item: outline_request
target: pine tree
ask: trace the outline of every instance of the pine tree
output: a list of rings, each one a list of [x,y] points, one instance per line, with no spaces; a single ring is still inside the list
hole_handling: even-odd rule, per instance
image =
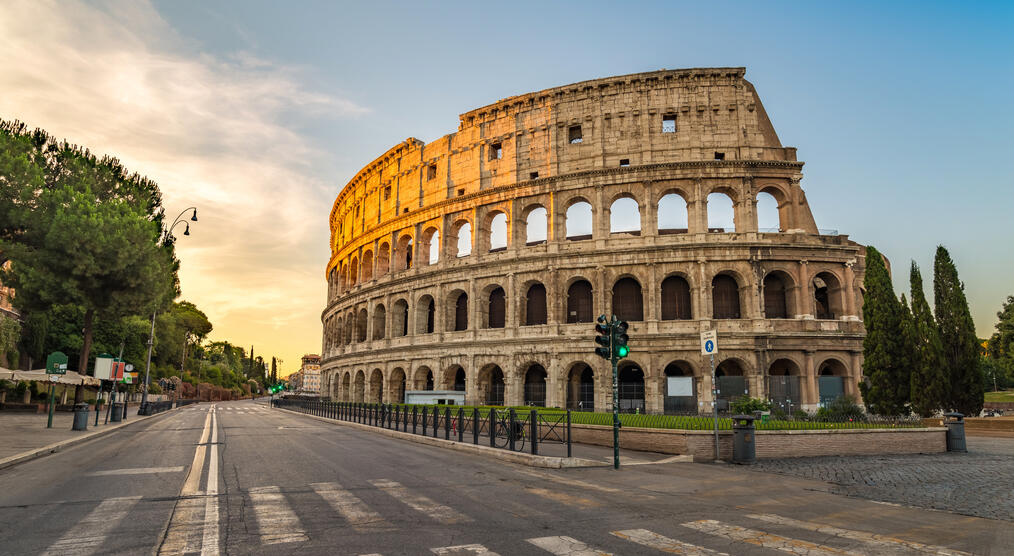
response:
[[[864,283],[866,290],[863,307],[863,317],[865,328],[863,373],[869,381],[860,385],[865,402],[873,412],[886,415],[904,414],[908,384],[902,384],[901,377],[908,378],[901,361],[905,356],[901,304],[894,293],[890,277],[881,254],[872,245],[866,248],[866,269]]]
[[[979,415],[984,402],[984,390],[978,342],[962,284],[959,279],[957,270],[947,250],[942,246],[937,247],[934,265],[934,290],[936,318],[944,353],[945,371],[949,384],[949,391],[946,396],[947,406],[966,415]]]
[[[918,266],[913,260],[910,273],[910,284],[912,300],[912,314],[916,344],[915,363],[912,370],[910,393],[911,405],[915,412],[925,417],[931,416],[934,412],[944,406],[946,393],[949,389],[949,383],[944,373],[944,361],[943,348],[938,329],[924,293],[922,276]]]

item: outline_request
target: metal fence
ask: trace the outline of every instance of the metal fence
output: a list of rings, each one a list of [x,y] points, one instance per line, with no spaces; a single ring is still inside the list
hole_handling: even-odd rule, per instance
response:
[[[513,408],[499,409],[495,408],[435,406],[425,405],[375,404],[280,398],[272,401],[272,406],[325,418],[358,423],[413,434],[478,445],[487,444],[491,447],[515,451],[527,451],[537,456],[543,443],[565,444],[568,458],[572,455],[570,411],[542,411],[535,409],[518,411]]]
[[[152,415],[166,411],[167,411],[173,408],[173,401],[160,401],[152,402],[150,401],[140,405],[138,409],[138,415]]]
[[[200,400],[196,399],[178,399],[176,402],[176,407],[180,407],[196,403],[199,403]]]

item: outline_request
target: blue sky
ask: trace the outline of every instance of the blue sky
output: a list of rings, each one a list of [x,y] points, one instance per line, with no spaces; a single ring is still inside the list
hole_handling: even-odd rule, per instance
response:
[[[1010,3],[595,2],[469,3],[172,1],[151,4],[14,2],[0,8],[0,55],[20,62],[19,72],[0,72],[0,118],[20,118],[68,138],[123,157],[130,167],[159,179],[171,207],[203,202],[208,216],[205,240],[196,233],[182,251],[184,296],[207,308],[223,337],[250,336],[270,352],[275,338],[293,336],[277,349],[293,364],[300,353],[319,350],[319,314],[324,298],[323,268],[327,258],[327,214],[337,190],[362,166],[408,135],[429,141],[456,130],[458,114],[511,95],[598,77],[667,68],[745,66],[784,145],[798,147],[798,159],[805,161],[803,185],[819,228],[832,228],[879,248],[893,261],[897,292],[906,291],[908,261],[915,258],[929,281],[935,245],[945,244],[958,264],[980,336],[989,336],[1002,301],[1014,291],[1013,176],[1008,161],[1014,152],[1014,117],[1007,97],[1014,88],[1014,4]],[[138,118],[122,121],[132,106],[108,107],[103,95],[123,96],[123,83],[146,103]],[[220,239],[241,217],[240,241],[225,246]],[[93,102],[94,122],[70,101],[77,96]],[[26,47],[40,39],[67,46],[67,52]],[[140,124],[160,131],[133,138],[121,130]],[[101,63],[72,72],[91,51]],[[61,89],[62,95],[40,95],[38,82]],[[272,293],[280,284],[304,292],[288,296]],[[223,296],[220,284],[236,284],[237,296]],[[96,121],[109,129],[95,133]]]

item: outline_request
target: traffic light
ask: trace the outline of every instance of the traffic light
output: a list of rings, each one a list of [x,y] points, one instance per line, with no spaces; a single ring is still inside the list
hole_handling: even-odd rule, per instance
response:
[[[610,323],[607,322],[605,315],[600,315],[597,320],[598,324],[596,324],[595,329],[596,333],[595,342],[601,346],[595,348],[595,353],[606,360],[610,360],[611,328]]]
[[[626,333],[628,329],[628,323],[625,321],[620,321],[614,324],[613,343],[613,352],[617,359],[626,357],[629,353],[629,349],[627,345],[629,338]]]

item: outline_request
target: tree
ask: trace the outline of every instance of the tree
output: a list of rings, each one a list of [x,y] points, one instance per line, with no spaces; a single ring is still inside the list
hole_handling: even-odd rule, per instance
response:
[[[947,250],[942,245],[937,248],[934,264],[934,290],[936,319],[943,348],[945,371],[949,384],[949,390],[946,397],[948,407],[967,415],[979,415],[984,402],[983,380],[979,354],[979,346],[962,284],[959,279],[957,270]]]
[[[915,348],[911,379],[911,404],[914,411],[924,417],[930,416],[937,410],[944,407],[948,383],[944,370],[945,365],[942,345],[938,329],[924,293],[922,276],[918,266],[913,260],[910,272],[910,284],[912,300],[912,331]]]
[[[902,321],[902,306],[894,292],[890,277],[882,256],[873,246],[866,248],[866,269],[864,283],[866,290],[863,307],[863,318],[865,327],[863,371],[868,380],[860,385],[865,402],[873,412],[888,415],[905,414],[909,378],[905,373],[903,361],[905,357]]]
[[[1014,294],[1007,297],[1001,309],[997,314],[998,321],[995,326],[996,331],[987,342],[985,357],[988,365],[989,381],[992,387],[1007,387],[1014,379]]]

